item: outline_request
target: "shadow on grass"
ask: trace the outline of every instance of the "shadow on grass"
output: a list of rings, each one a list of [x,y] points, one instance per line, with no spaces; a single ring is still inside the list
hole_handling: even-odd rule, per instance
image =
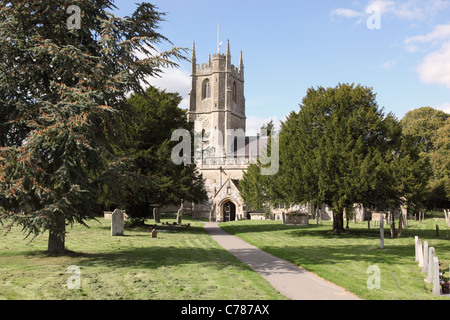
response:
[[[133,248],[120,249],[116,252],[94,253],[68,252],[66,256],[74,258],[80,266],[87,267],[94,267],[111,268],[115,270],[123,268],[126,269],[155,269],[163,267],[172,267],[190,264],[197,267],[204,264],[213,269],[221,270],[230,266],[244,270],[249,270],[249,268],[239,262],[230,254],[223,250],[215,248],[174,247],[153,247]]]
[[[379,239],[380,235],[380,227],[372,225],[370,229],[367,228],[367,224],[360,223],[355,226],[351,224],[350,228],[338,233],[332,230],[332,225],[314,224],[310,224],[307,226],[295,226],[285,225],[281,222],[277,221],[254,221],[245,223],[221,223],[220,227],[225,231],[232,234],[245,234],[262,232],[291,231],[287,233],[296,237],[315,237],[333,239],[357,238],[372,239]],[[445,239],[445,231],[441,230],[439,237],[436,237],[436,233],[434,229],[430,228],[426,229],[420,228],[422,226],[418,225],[413,227],[403,228],[400,238],[413,238],[417,236],[421,239]],[[385,225],[384,229],[385,239],[391,239],[390,225]],[[395,231],[394,238],[398,238],[398,221],[395,226]]]
[[[240,235],[248,234],[248,238],[252,239],[252,233],[263,232],[268,233],[278,233],[283,240],[275,244],[260,237],[254,237],[255,244],[262,250],[300,266],[328,265],[352,263],[359,262],[369,264],[392,264],[410,262],[414,265],[415,250],[414,237],[418,236],[422,241],[427,240],[432,243],[436,250],[444,255],[450,250],[450,241],[445,240],[445,234],[437,238],[434,230],[428,226],[420,225],[414,225],[402,230],[402,234],[398,238],[398,222],[396,226],[395,238],[391,238],[389,225],[385,226],[385,248],[381,250],[379,245],[380,233],[379,226],[371,226],[371,230],[367,228],[367,224],[350,225],[350,229],[338,234],[331,230],[332,226],[329,222],[323,225],[310,224],[309,226],[287,226],[279,222],[255,222],[225,223],[220,225],[223,230],[231,234]],[[276,240],[278,235],[273,235]]]

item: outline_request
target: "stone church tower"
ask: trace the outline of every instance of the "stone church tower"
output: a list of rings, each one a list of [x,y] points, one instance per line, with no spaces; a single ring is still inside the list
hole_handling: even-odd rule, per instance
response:
[[[242,50],[238,68],[231,64],[231,60],[230,45],[228,40],[226,54],[222,54],[218,53],[213,55],[211,62],[211,55],[207,64],[197,65],[196,59],[195,42],[193,48],[191,74],[192,86],[191,84],[190,103],[188,118],[189,122],[202,121],[204,130],[217,130],[223,134],[223,141],[215,141],[211,143],[226,146],[227,138],[226,132],[230,129],[233,130],[242,129],[245,133],[246,127],[245,105],[244,88],[244,68],[242,56]]]
[[[193,46],[192,55],[190,104],[188,114],[188,120],[195,123],[196,132],[202,132],[202,158],[196,160],[197,167],[205,180],[205,187],[209,196],[209,203],[193,206],[192,212],[195,217],[208,217],[213,221],[227,221],[247,218],[246,206],[243,201],[238,188],[238,181],[243,178],[243,173],[247,168],[251,159],[250,154],[257,154],[257,138],[245,137],[246,121],[244,87],[244,68],[242,50],[240,56],[239,67],[235,67],[231,62],[230,44],[228,40],[226,54],[217,53],[209,57],[209,61],[201,65],[197,64],[195,42]]]

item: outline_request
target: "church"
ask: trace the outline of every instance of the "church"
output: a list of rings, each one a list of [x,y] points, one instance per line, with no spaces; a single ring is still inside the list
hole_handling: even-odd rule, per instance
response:
[[[183,209],[194,217],[199,218],[207,218],[211,221],[223,222],[247,219],[265,219],[264,213],[253,212],[246,206],[239,189],[239,183],[251,163],[255,163],[262,151],[267,147],[269,137],[262,135],[250,137],[245,135],[246,129],[246,103],[244,91],[244,68],[243,55],[241,50],[238,67],[232,64],[230,44],[227,40],[226,54],[221,54],[218,47],[217,53],[209,56],[208,63],[197,64],[195,41],[192,48],[191,70],[191,89],[189,95],[189,109],[187,115],[188,121],[194,123],[195,132],[200,134],[201,140],[199,144],[201,148],[200,157],[194,157],[194,161],[204,180],[204,184],[208,195],[208,202],[200,204],[183,203]],[[294,212],[303,212],[317,220],[332,220],[332,211],[324,205],[315,206],[314,204],[298,205],[275,204],[272,210],[272,219],[281,220],[285,213]],[[355,213],[354,217],[361,221],[371,219],[374,208],[367,208],[359,204],[355,204],[353,209]]]
[[[227,41],[226,53],[222,55],[219,51],[211,57],[211,54],[207,63],[197,64],[195,45],[193,45],[191,65],[191,89],[189,97],[188,121],[195,123],[196,132],[202,132],[202,150],[200,159],[195,159],[195,163],[205,182],[205,188],[208,194],[208,202],[201,204],[192,204],[191,212],[193,216],[206,218],[219,222],[250,218],[248,211],[239,191],[239,182],[250,163],[255,162],[261,148],[267,145],[267,137],[246,137],[246,113],[244,89],[244,69],[243,56],[241,50],[238,68],[231,63],[230,43]]]

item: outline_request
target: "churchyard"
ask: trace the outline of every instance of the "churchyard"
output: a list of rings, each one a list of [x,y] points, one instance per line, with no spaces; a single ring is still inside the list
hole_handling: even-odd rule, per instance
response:
[[[184,228],[171,227],[177,220],[176,216],[167,217],[162,215],[157,232],[154,232],[154,219],[146,220],[149,227],[130,228],[126,227],[117,234],[112,220],[102,218],[89,222],[90,229],[79,225],[68,228],[67,247],[69,253],[65,255],[53,255],[45,253],[47,242],[47,233],[29,243],[18,227],[0,241],[0,299],[22,299],[41,300],[54,299],[175,300],[285,300],[261,277],[224,250],[207,235],[200,222],[183,218]],[[331,222],[323,221],[319,224],[311,220],[308,226],[288,226],[279,221],[237,221],[220,224],[223,229],[272,254],[287,260],[367,300],[417,300],[450,299],[433,293],[433,281],[425,281],[429,276],[428,270],[419,264],[416,248],[417,239],[433,249],[441,264],[444,279],[449,279],[450,241],[446,237],[447,226],[444,220],[428,219],[422,222],[410,220],[399,238],[391,239],[388,228],[385,233],[384,248],[380,248],[380,226],[372,226],[368,230],[366,222],[350,223],[350,230],[338,235],[331,231]],[[436,236],[436,223],[442,231]]]
[[[440,268],[444,271],[444,279],[449,279],[450,241],[446,237],[447,225],[444,220],[427,219],[423,222],[408,220],[408,228],[402,229],[402,237],[391,239],[389,227],[385,225],[384,242],[384,248],[380,249],[380,227],[372,224],[369,230],[367,222],[349,223],[350,229],[339,236],[331,231],[331,221],[324,221],[318,224],[311,219],[308,226],[291,226],[285,225],[280,221],[244,221],[227,223],[220,225],[224,230],[238,236],[253,245],[278,257],[285,259],[314,273],[320,277],[329,281],[355,294],[362,299],[373,300],[419,300],[450,299],[450,296],[438,296],[433,294],[433,283],[425,280],[428,276],[428,271],[423,273],[423,266],[419,267],[415,254],[415,237],[417,236],[422,242],[427,241],[429,247],[433,247],[441,264]],[[436,237],[436,224],[440,227],[439,237]]]
[[[234,299],[235,295],[254,300],[285,300],[265,280],[214,242],[204,230],[201,223],[193,221],[183,221],[190,224],[190,228],[162,228],[156,238],[152,238],[152,228],[125,228],[122,236],[111,236],[111,220],[100,218],[96,221],[88,222],[89,228],[78,225],[68,229],[66,246],[70,253],[63,255],[46,254],[48,233],[43,234],[30,243],[18,227],[6,236],[0,224],[0,299],[23,300],[192,300],[196,299],[209,300]],[[177,218],[162,216],[161,224],[173,225]],[[154,223],[152,218],[148,223]]]

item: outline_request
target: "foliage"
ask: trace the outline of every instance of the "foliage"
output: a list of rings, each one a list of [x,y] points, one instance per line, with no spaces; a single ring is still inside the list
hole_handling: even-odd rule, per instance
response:
[[[401,121],[403,129],[404,135],[410,138],[420,149],[422,158],[427,159],[430,163],[432,174],[430,181],[426,186],[426,193],[424,201],[425,206],[430,210],[436,208],[450,208],[450,125],[450,115],[442,111],[434,109],[430,107],[424,107],[409,111]]]
[[[65,223],[82,222],[93,216],[98,179],[103,173],[105,159],[115,159],[115,165],[120,164],[120,159],[115,158],[109,143],[114,140],[116,116],[127,109],[126,94],[131,91],[142,92],[141,83],[145,81],[145,77],[158,75],[161,67],[174,66],[170,58],[182,58],[179,48],[156,55],[152,53],[155,43],[168,40],[156,31],[158,23],[162,20],[162,14],[158,13],[153,5],[146,3],[140,4],[132,16],[121,19],[107,12],[115,7],[113,1],[106,0],[86,1],[47,0],[43,6],[42,1],[0,1],[0,103],[2,112],[7,112],[8,117],[1,121],[0,136],[0,202],[5,209],[0,219],[20,224],[27,233],[36,235],[50,229],[49,251],[64,252]],[[82,12],[81,28],[77,29],[68,29],[67,24],[68,15],[66,11],[69,5],[78,5]],[[149,57],[140,60],[138,53]]]
[[[249,165],[248,169],[244,172],[243,177],[239,182],[239,189],[244,200],[248,207],[248,210],[254,212],[265,212],[267,216],[270,216],[271,210],[271,206],[278,199],[275,181],[275,175],[265,175],[261,174],[263,168],[273,165],[267,160],[271,158],[273,136],[277,135],[272,119],[261,127],[261,136],[267,137],[267,145],[263,146],[262,144],[262,140],[259,140],[260,148],[265,148],[264,152],[260,153],[256,162]]]
[[[106,191],[103,197],[110,206],[120,206],[126,209],[129,216],[136,217],[150,216],[152,204],[167,205],[179,205],[181,200],[196,202],[201,202],[207,199],[202,177],[198,172],[195,165],[190,166],[176,165],[171,161],[171,152],[176,142],[171,142],[172,132],[177,129],[193,130],[192,125],[187,120],[186,111],[178,107],[182,97],[177,93],[170,93],[149,87],[144,94],[133,94],[128,100],[131,107],[131,113],[123,116],[120,122],[123,139],[117,148],[125,159],[129,161],[128,172],[122,172],[122,178],[106,184]]]
[[[333,229],[337,231],[343,230],[343,213],[357,203],[376,207],[382,210],[395,208],[402,204],[414,206],[422,200],[423,183],[428,180],[427,163],[419,158],[417,148],[412,147],[410,142],[402,137],[400,124],[391,113],[385,116],[378,106],[371,88],[345,84],[341,84],[334,88],[310,88],[298,112],[292,112],[282,124],[280,135],[280,172],[275,176],[268,179],[258,176],[258,171],[251,167],[241,184],[252,186],[255,194],[261,191],[271,202],[280,201],[293,204],[302,204],[306,203],[325,204],[334,212]]]

